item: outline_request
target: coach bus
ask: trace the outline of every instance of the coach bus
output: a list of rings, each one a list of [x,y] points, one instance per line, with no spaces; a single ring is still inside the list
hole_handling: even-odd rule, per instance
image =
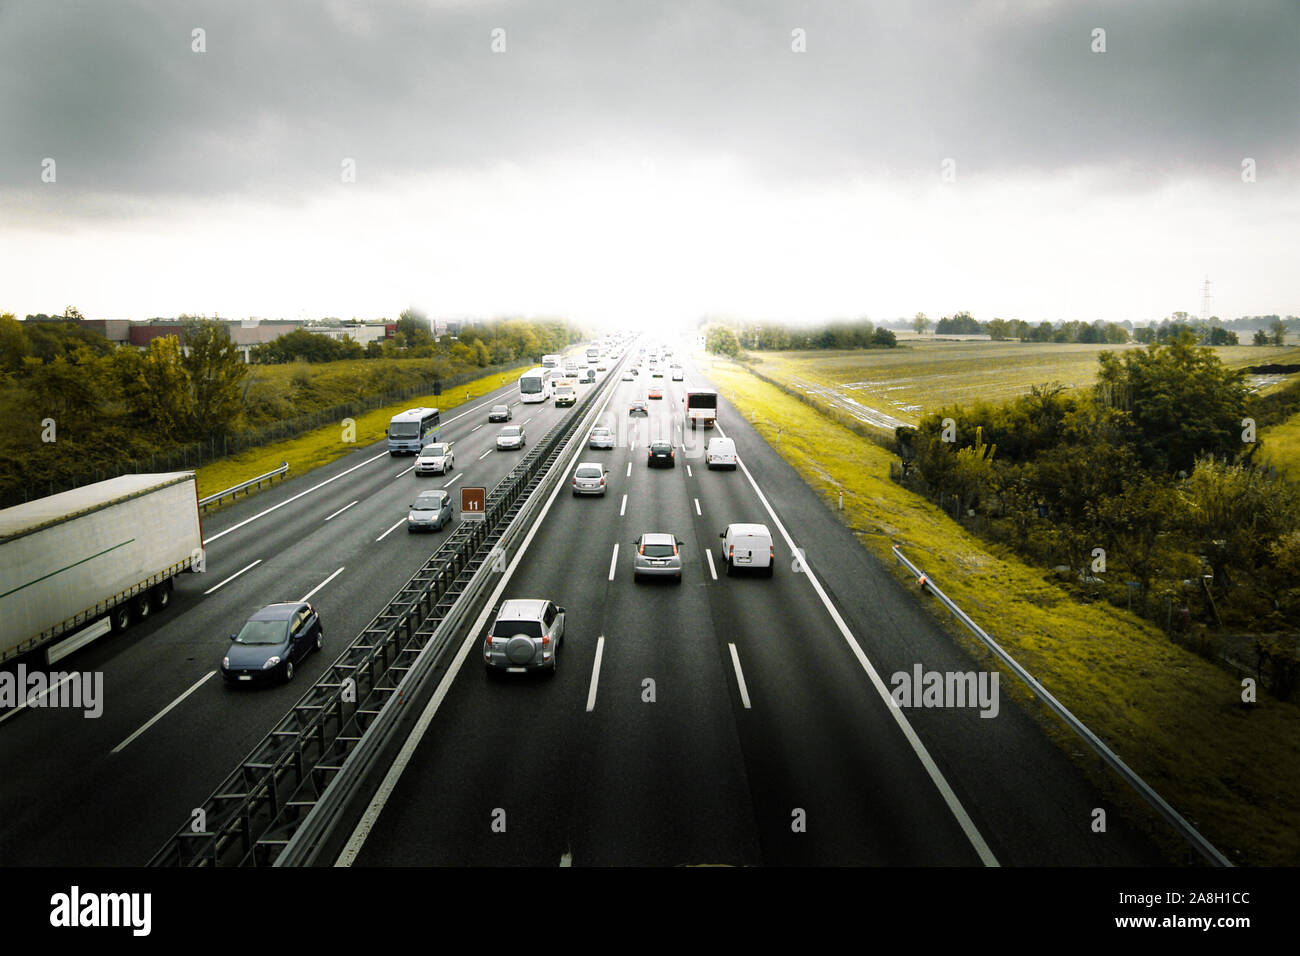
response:
[[[421,407],[407,410],[392,417],[388,430],[388,448],[391,456],[402,454],[418,454],[424,445],[437,440],[440,434],[440,414],[438,409]]]
[[[552,374],[552,369],[548,368],[538,367],[525,372],[519,379],[520,396],[523,403],[542,403],[547,401],[551,398],[553,389]]]

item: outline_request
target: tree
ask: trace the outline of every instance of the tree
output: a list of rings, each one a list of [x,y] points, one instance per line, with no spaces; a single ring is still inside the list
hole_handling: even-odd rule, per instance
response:
[[[0,314],[0,372],[13,372],[21,368],[25,357],[29,354],[30,350],[22,323],[18,322],[12,313]]]
[[[896,334],[888,328],[881,327],[874,330],[872,337],[872,345],[892,348],[896,346],[897,342]]]
[[[1285,344],[1285,336],[1287,328],[1287,322],[1280,319],[1276,319],[1273,324],[1271,330],[1271,335],[1272,345],[1281,346]]]
[[[249,371],[230,335],[225,323],[213,320],[186,319],[182,324],[185,353],[183,364],[189,376],[192,397],[191,414],[191,430],[194,435],[201,438],[218,437],[226,434],[234,427],[242,411],[241,387]]]
[[[918,335],[923,335],[929,327],[931,323],[930,319],[922,312],[917,312],[911,321],[911,325]]]
[[[1264,329],[1259,329],[1254,333],[1253,344],[1257,346],[1266,346],[1271,343],[1269,335]]]
[[[734,333],[731,329],[721,326],[713,326],[706,333],[705,342],[706,350],[715,354],[723,354],[734,357],[738,356],[740,351],[739,343]]]
[[[425,315],[411,306],[401,313],[396,324],[397,333],[403,335],[405,344],[409,347],[416,347],[434,344],[431,325],[428,319]]]

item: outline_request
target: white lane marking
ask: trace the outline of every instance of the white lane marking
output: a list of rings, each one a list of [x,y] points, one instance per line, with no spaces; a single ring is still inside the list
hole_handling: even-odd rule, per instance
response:
[[[620,517],[625,516],[625,511],[627,503],[628,497],[625,493],[622,497],[622,501],[620,509]]]
[[[702,514],[699,503],[698,498],[694,498],[694,505],[697,516],[702,516]]]
[[[712,579],[716,581],[717,579],[717,574],[715,565],[712,556],[711,548],[705,550],[706,557],[708,561],[709,568]]]
[[[592,712],[595,705],[600,669],[603,657],[603,648],[605,639],[602,634],[598,639],[590,686],[586,706],[586,712]]]
[[[0,723],[1,723],[35,702],[56,690],[63,684],[72,679],[75,673],[69,673],[64,678],[38,694],[32,694],[26,697],[11,710],[0,716]]]
[[[208,544],[305,496],[371,463],[385,457],[390,457],[389,453],[385,451],[311,487],[249,518],[242,521],[223,531],[205,538],[204,545]]]
[[[493,452],[493,449],[489,448],[483,455],[479,456],[480,461],[487,457],[487,456]]]
[[[608,580],[613,581],[615,576],[617,558],[619,549],[619,544],[615,542],[613,549],[608,577]]]
[[[522,421],[520,424],[521,427],[531,421],[537,416],[530,416],[530,417]]]
[[[465,639],[444,675],[437,689],[404,744],[341,853],[335,862],[335,866],[351,866],[355,860],[438,710],[488,619],[507,586],[564,485],[562,481],[557,483],[541,512],[526,535],[519,548]]]
[[[396,523],[377,538],[375,539],[376,543],[383,540],[386,536],[399,527],[406,523],[407,519],[403,518]]]
[[[394,476],[394,480],[398,479],[415,469],[416,465],[414,462],[412,465],[405,469],[401,472]]]
[[[345,567],[340,567],[316,587],[301,599],[301,602],[305,602],[322,589],[343,571]]]
[[[122,750],[147,730],[167,713],[175,707],[217,673],[214,669],[206,674],[152,718],[127,738],[117,745],[111,752],[116,753]]]
[[[998,861],[900,708],[896,705],[890,692],[806,562],[801,560],[804,575],[812,586],[846,642],[868,676],[886,708],[891,714],[981,860],[987,866],[999,866]],[[797,549],[794,542],[743,461],[738,460],[738,465],[746,477],[792,553]],[[716,426],[720,436],[727,437],[720,426]]]
[[[626,475],[628,478],[631,475],[632,463],[629,461],[627,466]]]
[[[262,562],[263,559],[258,559],[207,590],[204,592],[204,596],[210,594]]]
[[[750,699],[748,695],[747,688],[743,673],[738,656],[737,648],[734,643],[729,643],[730,654],[733,664],[738,683],[738,687],[742,703],[745,709],[751,709]]]
[[[688,464],[686,467],[688,477],[693,477],[691,466]]]
[[[354,501],[340,509],[326,518],[325,521],[328,521],[347,510],[359,502],[355,499]]]
[[[484,426],[483,422],[470,430],[471,432],[472,433],[478,430]]]
[[[443,485],[442,487],[445,488],[449,487],[450,485],[459,480],[462,476],[461,474],[457,474],[457,475]]]

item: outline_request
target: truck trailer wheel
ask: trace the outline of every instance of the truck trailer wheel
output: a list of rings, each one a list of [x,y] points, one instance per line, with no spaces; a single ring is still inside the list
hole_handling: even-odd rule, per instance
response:
[[[163,611],[169,606],[170,602],[172,587],[172,581],[169,579],[157,585],[152,590],[151,598],[154,611]]]
[[[131,600],[130,605],[132,618],[137,622],[145,620],[149,615],[152,609],[151,595],[149,591],[145,591]]]
[[[114,607],[109,615],[111,626],[113,632],[120,632],[126,630],[131,621],[131,612],[130,605],[125,602]]]

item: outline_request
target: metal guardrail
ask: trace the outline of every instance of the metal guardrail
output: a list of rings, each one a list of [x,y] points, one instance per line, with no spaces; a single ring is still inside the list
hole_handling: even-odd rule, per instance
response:
[[[418,705],[420,692],[491,570],[488,560],[503,537],[524,524],[515,519],[541,496],[534,493],[548,476],[557,481],[564,476],[550,466],[582,432],[613,376],[609,377],[583,399],[575,415],[565,416],[492,491],[486,502],[483,522],[463,522],[243,762],[202,805],[202,826],[184,825],[150,861],[150,866],[310,865],[384,752],[409,707]]]
[[[263,481],[272,481],[277,477],[283,478],[290,467],[286,460],[279,468],[236,485],[210,496],[200,499],[198,503],[201,510],[205,511],[209,504],[218,503],[226,496],[237,497],[239,492],[254,486],[259,487]]]
[[[1231,867],[1231,862],[1134,771],[1125,764],[1105,743],[1062,704],[1031,674],[1018,663],[957,605],[941,591],[925,573],[903,555],[898,545],[894,544],[891,549],[897,561],[907,567],[917,578],[923,589],[928,590],[1009,669],[1054,712],[1108,765],[1196,850],[1208,861],[1218,866]]]

